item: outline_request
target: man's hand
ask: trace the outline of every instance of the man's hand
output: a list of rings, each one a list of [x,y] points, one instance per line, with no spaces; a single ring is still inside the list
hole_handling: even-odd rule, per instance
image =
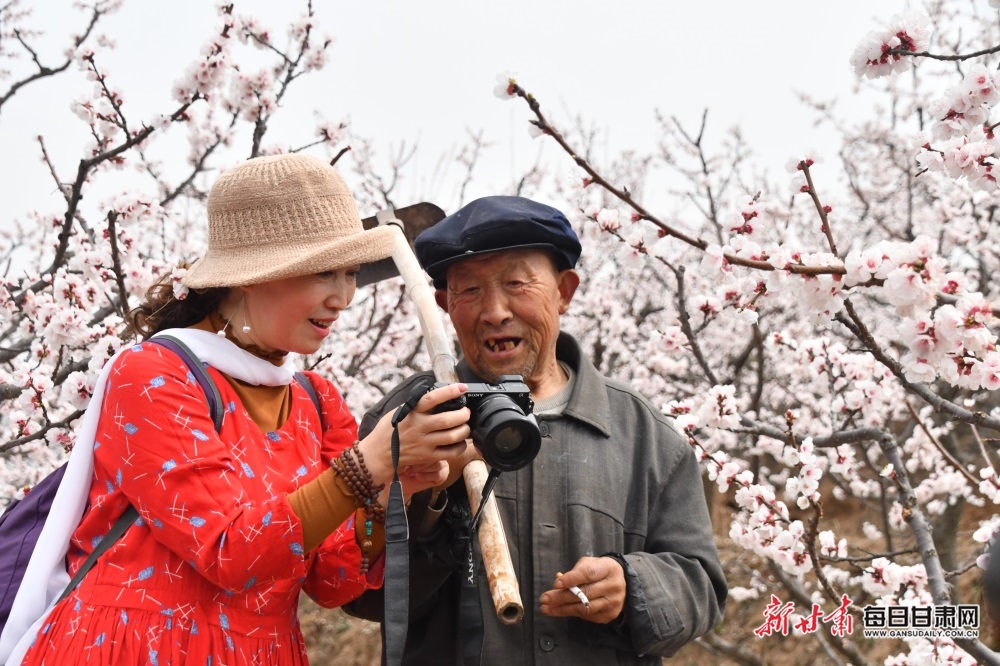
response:
[[[585,557],[579,560],[572,570],[557,578],[552,589],[542,594],[540,598],[541,612],[545,615],[555,617],[578,617],[591,622],[605,624],[613,621],[619,617],[623,611],[626,595],[626,584],[624,572],[620,564],[615,559],[604,557],[599,558]],[[579,587],[589,600],[589,607],[584,605],[577,595],[569,590],[574,586]]]

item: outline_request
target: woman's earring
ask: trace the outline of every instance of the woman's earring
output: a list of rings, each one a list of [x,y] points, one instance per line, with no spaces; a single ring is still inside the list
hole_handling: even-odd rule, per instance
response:
[[[230,321],[231,320],[227,319],[225,321],[224,327],[220,330],[217,331],[217,335],[220,337],[226,337],[226,332],[228,328]]]
[[[243,321],[242,332],[245,334],[250,332],[251,328],[247,322],[246,294],[244,293],[242,303],[243,315],[244,323]]]

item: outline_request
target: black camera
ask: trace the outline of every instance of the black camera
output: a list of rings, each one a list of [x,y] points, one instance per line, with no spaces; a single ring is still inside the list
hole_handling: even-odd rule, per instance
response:
[[[498,378],[497,384],[467,383],[468,389],[462,396],[438,405],[433,411],[437,413],[457,410],[464,406],[470,407],[471,415],[469,422],[474,444],[486,462],[497,471],[514,471],[530,464],[540,450],[541,438],[537,422],[532,412],[534,404],[527,386],[520,375],[505,375]],[[432,388],[437,388],[446,384],[438,383]]]

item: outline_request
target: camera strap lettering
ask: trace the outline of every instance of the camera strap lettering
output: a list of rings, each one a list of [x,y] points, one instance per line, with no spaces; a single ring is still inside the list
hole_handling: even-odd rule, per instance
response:
[[[462,640],[463,662],[465,666],[480,666],[482,659],[482,651],[484,635],[484,620],[477,573],[478,551],[476,547],[477,541],[474,530],[470,530],[464,565],[461,574],[461,583],[459,589],[459,627]]]

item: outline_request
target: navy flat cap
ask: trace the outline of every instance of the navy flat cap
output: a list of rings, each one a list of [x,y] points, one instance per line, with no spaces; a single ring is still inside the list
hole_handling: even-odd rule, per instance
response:
[[[564,214],[555,208],[521,197],[509,196],[488,196],[473,201],[420,234],[414,241],[415,253],[421,265],[434,281],[435,288],[445,288],[447,268],[457,261],[492,252],[517,249],[538,248],[552,250],[560,269],[575,267],[581,252],[580,241]]]

